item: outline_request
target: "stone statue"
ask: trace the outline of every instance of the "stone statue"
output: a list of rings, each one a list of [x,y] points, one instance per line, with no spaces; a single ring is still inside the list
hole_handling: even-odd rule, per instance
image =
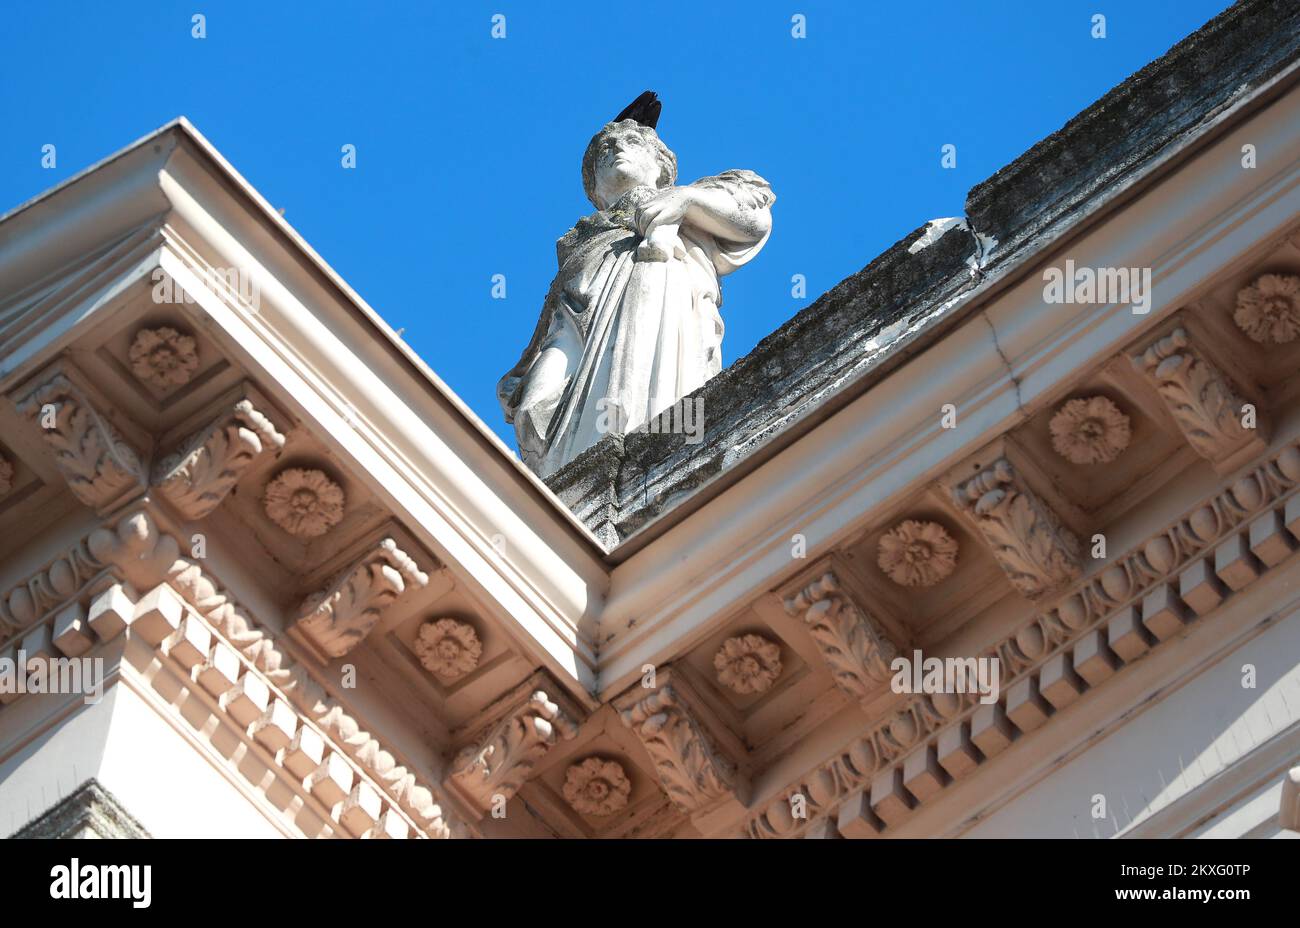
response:
[[[556,243],[559,269],[549,290],[535,331],[519,362],[498,382],[498,396],[508,421],[515,426],[521,457],[541,477],[550,475],[607,434],[632,432],[648,423],[720,371],[723,328],[719,279],[754,258],[769,238],[774,195],[766,180],[747,170],[731,170],[676,187],[676,158],[655,132],[662,103],[648,90],[590,141],[582,160],[583,189],[598,211],[583,218]]]

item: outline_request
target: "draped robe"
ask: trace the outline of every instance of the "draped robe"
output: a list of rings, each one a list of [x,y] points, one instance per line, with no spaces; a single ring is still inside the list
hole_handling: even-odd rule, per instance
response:
[[[637,207],[663,191],[643,186],[628,191],[613,206],[583,218],[557,242],[558,272],[548,292],[536,329],[519,362],[499,381],[497,393],[508,421],[514,424],[522,458],[540,476],[548,476],[608,434],[633,432],[720,372],[722,331],[720,278],[754,258],[768,238],[742,242],[723,240],[690,224],[658,228],[645,243],[632,224]],[[767,182],[752,172],[734,169],[691,185],[726,192],[741,209],[767,210],[775,199]]]

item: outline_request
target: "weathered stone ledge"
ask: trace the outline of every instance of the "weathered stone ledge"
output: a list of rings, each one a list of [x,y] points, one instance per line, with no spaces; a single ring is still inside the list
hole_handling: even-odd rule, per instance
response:
[[[924,247],[908,250],[926,231],[919,228],[816,300],[690,397],[703,400],[703,440],[691,445],[682,434],[634,434],[608,437],[546,480],[553,491],[595,534],[607,551],[815,413],[824,413],[846,386],[883,373],[882,363],[921,346],[923,338],[937,336],[951,304],[960,295],[1098,209],[1172,148],[1185,144],[1242,95],[1280,73],[1300,53],[1300,6],[1289,0],[1249,0],[1232,7],[1122,83],[1005,168],[971,189],[966,200],[966,219]]]

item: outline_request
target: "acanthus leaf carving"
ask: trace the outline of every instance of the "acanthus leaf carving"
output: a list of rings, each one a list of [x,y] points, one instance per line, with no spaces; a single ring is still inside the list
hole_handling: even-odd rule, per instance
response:
[[[1187,441],[1196,453],[1210,461],[1222,472],[1236,467],[1243,452],[1262,448],[1262,420],[1252,429],[1243,424],[1245,402],[1225,374],[1202,354],[1184,328],[1178,327],[1168,334],[1154,340],[1132,358],[1133,364],[1153,385]],[[1263,414],[1256,410],[1257,420]]]
[[[54,455],[54,463],[67,482],[70,489],[80,501],[100,512],[109,510],[146,485],[145,471],[136,452],[95,408],[85,394],[64,373],[60,372],[32,391],[16,405],[18,410],[36,424]]]
[[[898,655],[897,645],[872,618],[847,595],[834,571],[829,570],[818,579],[783,601],[788,614],[802,618],[829,668],[837,685],[855,701],[863,702],[890,678],[890,662]]]
[[[482,812],[490,811],[497,796],[507,800],[514,796],[530,776],[541,758],[559,741],[572,739],[577,734],[577,723],[544,689],[534,689],[515,704],[478,739],[458,752],[452,763],[448,781]]]
[[[194,435],[177,451],[162,460],[155,469],[153,481],[163,495],[188,519],[197,520],[209,515],[228,495],[242,475],[265,450],[283,448],[285,439],[266,416],[257,410],[246,397],[203,430]]]
[[[304,600],[298,611],[295,628],[325,654],[332,658],[341,657],[355,647],[373,630],[385,608],[406,590],[408,583],[423,588],[428,582],[428,577],[408,554],[400,549],[392,538],[386,538],[359,559],[330,586]]]
[[[1057,652],[1102,623],[1126,603],[1153,587],[1258,516],[1268,506],[1279,507],[1300,486],[1300,449],[1291,444],[1201,502],[1149,540],[1117,558],[1109,569],[1079,585],[1055,604],[979,655],[1001,661],[1003,691],[1035,669],[1053,652]],[[970,690],[963,694],[914,694],[903,708],[876,723],[827,760],[795,780],[759,812],[750,816],[743,833],[754,838],[789,837],[804,831],[817,816],[828,814],[843,800],[885,770],[902,762],[922,738],[932,743],[939,732],[969,718],[980,699]],[[797,794],[805,799],[807,817],[793,817],[790,799]]]
[[[463,826],[444,811],[435,789],[423,782],[419,773],[402,765],[360,722],[339,705],[303,664],[293,661],[270,633],[257,627],[255,620],[196,562],[181,556],[177,538],[161,530],[146,509],[126,512],[113,526],[101,526],[49,566],[0,601],[0,617],[7,607],[19,627],[60,602],[107,566],[112,568],[122,579],[142,589],[165,581],[248,661],[379,782],[390,799],[409,815],[421,832],[429,837],[446,838],[463,833]]]
[[[968,515],[987,543],[994,557],[1018,591],[1029,599],[1037,599],[1070,584],[1082,575],[1079,541],[1046,503],[1035,494],[1006,458],[999,458],[975,476],[958,484],[953,490],[953,499]]]
[[[448,838],[463,832],[462,826],[444,811],[438,794],[422,782],[420,773],[399,763],[362,722],[338,703],[314,677],[304,663],[292,661],[271,633],[258,627],[254,619],[196,562],[177,556],[177,542],[165,533],[154,547],[169,558],[163,577],[185,600],[258,670],[290,697],[291,702],[317,723],[346,753],[375,777],[389,796],[413,819],[418,829],[431,838]],[[138,542],[133,534],[125,548],[128,554]]]
[[[694,701],[683,696],[678,683],[661,680],[658,688],[643,696],[636,691],[619,701],[620,719],[638,736],[654,763],[656,773],[668,797],[681,812],[689,815],[710,808],[738,793],[738,772],[735,764],[722,753],[707,733],[698,715],[701,710]]]

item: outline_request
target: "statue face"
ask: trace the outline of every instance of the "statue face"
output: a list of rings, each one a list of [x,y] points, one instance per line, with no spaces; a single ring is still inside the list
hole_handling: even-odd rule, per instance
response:
[[[640,185],[657,186],[662,170],[654,149],[637,133],[611,133],[606,134],[599,144],[595,161],[595,184],[597,196],[606,207],[628,190]]]

